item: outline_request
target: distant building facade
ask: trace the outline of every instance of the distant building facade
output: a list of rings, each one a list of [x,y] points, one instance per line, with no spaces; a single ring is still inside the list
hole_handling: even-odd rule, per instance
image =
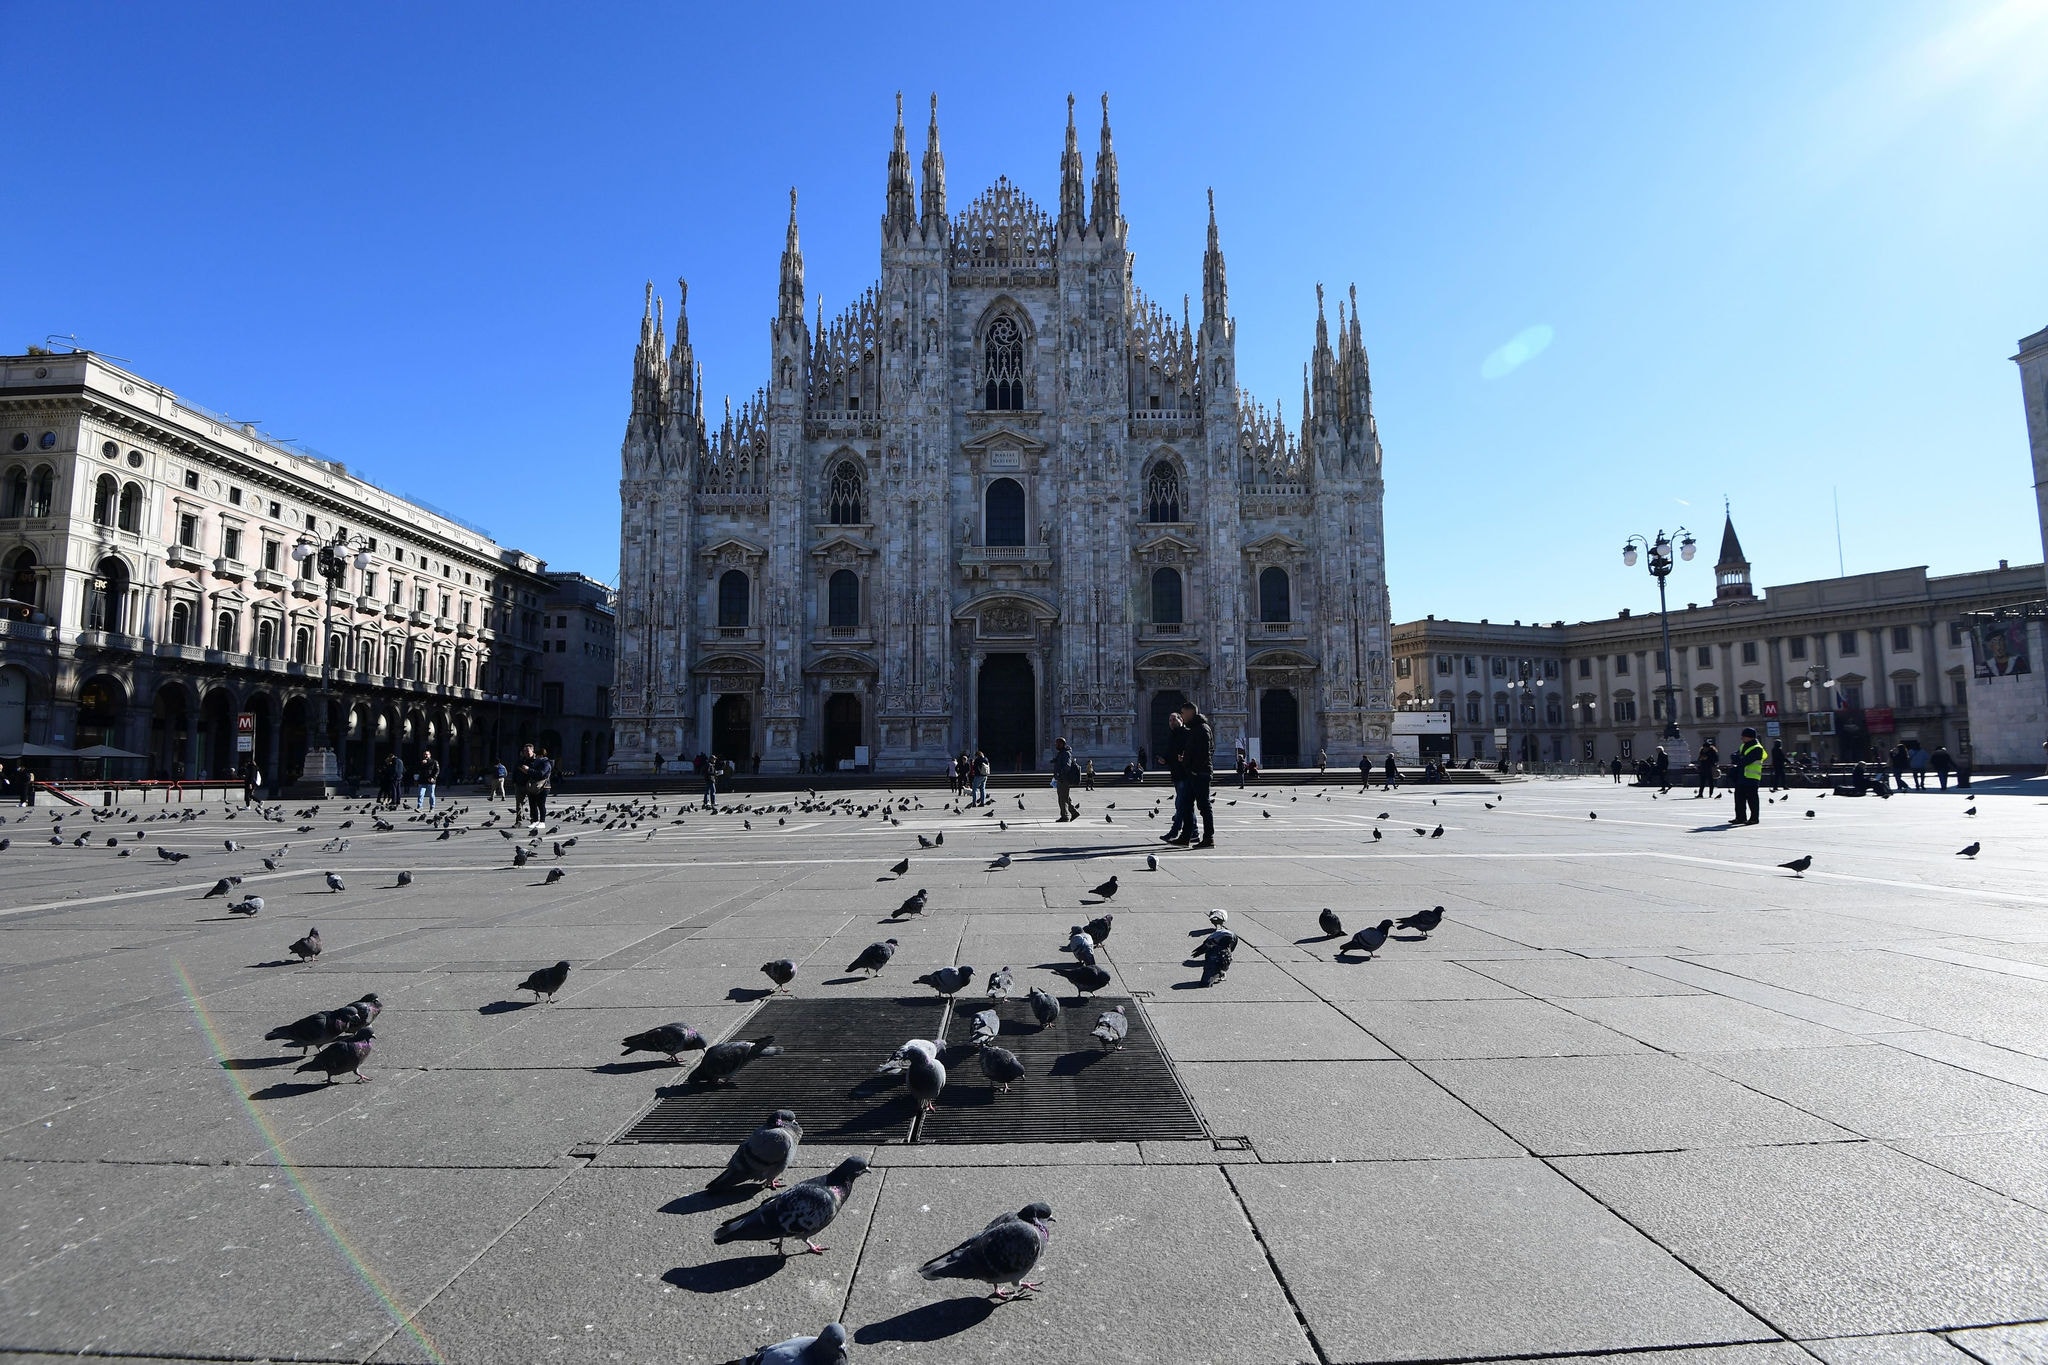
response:
[[[542,599],[541,652],[541,714],[538,740],[568,774],[604,772],[612,752],[611,696],[616,660],[616,621],[612,588],[577,572],[548,572],[549,589]]]
[[[102,744],[145,757],[112,761],[106,776],[228,776],[237,766],[238,717],[252,717],[255,761],[273,786],[297,773],[316,732],[323,656],[332,667],[329,732],[344,775],[363,776],[394,750],[408,763],[432,746],[451,775],[484,765],[487,755],[534,733],[540,707],[542,562],[465,525],[350,476],[341,465],[274,442],[248,426],[206,411],[92,353],[0,357],[0,753],[25,743],[70,751]],[[339,538],[366,549],[369,564],[330,589],[294,548]],[[28,765],[44,776],[83,776],[75,760],[35,758]]]
[[[1161,747],[1168,712],[1189,697],[1213,717],[1223,753],[1241,735],[1260,741],[1269,767],[1326,749],[1335,762],[1387,745],[1393,702],[1383,550],[1381,457],[1360,320],[1340,302],[1334,337],[1319,302],[1298,430],[1239,390],[1223,260],[1212,205],[1197,318],[1175,318],[1136,288],[1105,101],[1100,147],[1089,184],[1070,108],[1056,214],[1043,211],[1005,178],[960,212],[950,212],[934,104],[920,179],[914,178],[900,111],[886,174],[879,281],[831,322],[808,314],[793,195],[770,338],[767,384],[737,409],[708,415],[681,300],[672,345],[651,286],[634,361],[631,410],[622,450],[617,731],[619,768],[646,771],[657,754],[763,755],[765,771],[789,772],[805,757],[930,773],[963,748],[982,748],[999,770],[1042,767],[1057,735],[1099,762]]]
[[[1974,755],[1971,713],[1988,680],[1979,675],[1971,634],[1974,617],[2040,596],[2043,569],[2036,565],[1930,577],[1924,568],[1906,568],[1766,588],[1759,597],[1731,519],[1724,527],[1712,601],[1671,611],[1672,679],[1678,723],[1692,748],[1712,739],[1725,753],[1747,725],[1784,741],[1787,751],[1850,759],[1876,754],[1902,739]],[[1660,617],[1654,611],[1572,624],[1527,625],[1423,619],[1394,627],[1398,705],[1451,711],[1455,758],[1479,760],[1628,762],[1655,755],[1666,717]]]

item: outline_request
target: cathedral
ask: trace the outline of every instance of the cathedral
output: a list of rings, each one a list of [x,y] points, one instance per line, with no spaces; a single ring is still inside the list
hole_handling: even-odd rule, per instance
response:
[[[963,749],[985,751],[996,771],[1044,770],[1058,736],[1106,773],[1163,746],[1168,713],[1189,698],[1213,719],[1220,767],[1242,746],[1266,768],[1385,755],[1392,723],[1381,452],[1356,304],[1337,301],[1334,343],[1320,291],[1298,425],[1242,392],[1212,194],[1197,319],[1184,294],[1179,319],[1136,287],[1105,96],[1092,180],[1086,175],[1070,99],[1056,215],[1002,177],[961,210],[949,209],[935,98],[918,175],[907,147],[900,99],[886,179],[879,280],[835,318],[808,314],[793,190],[763,388],[708,415],[681,293],[671,341],[651,284],[635,356],[621,473],[621,566],[614,708],[618,768],[635,772],[703,752],[784,774],[822,756],[829,767],[933,773]]]

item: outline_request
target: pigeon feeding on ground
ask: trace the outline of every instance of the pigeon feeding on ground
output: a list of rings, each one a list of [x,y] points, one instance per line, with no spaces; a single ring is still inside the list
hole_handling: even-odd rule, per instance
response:
[[[229,913],[248,916],[253,916],[261,912],[265,904],[263,897],[251,895],[238,902],[231,903],[227,908]]]
[[[705,1050],[704,1056],[689,1079],[692,1085],[721,1084],[730,1087],[737,1086],[732,1076],[751,1061],[781,1055],[784,1049],[773,1045],[773,1035],[766,1035],[752,1040],[735,1040],[719,1043]]]
[[[224,897],[230,893],[234,884],[229,877],[221,877],[211,889],[206,892],[202,898]]]
[[[1981,850],[1981,842],[1974,842],[1957,852],[1957,856],[1974,859]]]
[[[723,1171],[713,1177],[704,1188],[709,1191],[731,1190],[749,1184],[763,1185],[770,1190],[782,1188],[781,1176],[793,1158],[802,1138],[802,1129],[793,1110],[781,1109],[770,1115],[765,1125],[757,1129],[736,1148]]]
[[[1384,946],[1395,923],[1392,919],[1383,919],[1378,925],[1361,928],[1353,934],[1347,942],[1338,949],[1339,954],[1360,952],[1370,959]]]
[[[985,1077],[993,1083],[998,1093],[1007,1093],[1014,1082],[1023,1078],[1026,1069],[1016,1054],[989,1041],[983,1041],[978,1047],[980,1067]]]
[[[1071,954],[1080,962],[1091,965],[1095,964],[1094,941],[1082,926],[1072,926],[1070,930],[1070,938],[1061,950]]]
[[[934,1051],[930,1052],[919,1049],[910,1054],[905,1075],[906,1086],[923,1111],[935,1110],[935,1102],[947,1084],[947,1070]]]
[[[907,874],[910,867],[910,860],[906,857],[891,867],[889,871],[897,877]]]
[[[896,1076],[905,1073],[909,1068],[912,1058],[916,1055],[936,1056],[940,1047],[939,1043],[931,1040],[914,1038],[907,1041],[876,1067],[875,1074]]]
[[[917,838],[920,848],[929,849],[933,847],[932,841],[925,835],[919,834]]]
[[[359,1083],[371,1079],[359,1069],[373,1049],[374,1031],[365,1027],[351,1037],[328,1044],[310,1059],[295,1069],[297,1073],[315,1072],[325,1074],[330,1086],[337,1075],[354,1074]]]
[[[565,959],[552,966],[537,970],[529,975],[516,989],[533,992],[537,1002],[543,995],[551,1000],[566,982],[572,966]]]
[[[1034,986],[1029,991],[1027,999],[1035,1018],[1041,1029],[1049,1027],[1060,1018],[1061,1008],[1056,998],[1041,988]]]
[[[397,873],[395,880],[395,886],[401,888],[410,886],[413,881],[412,873],[407,870],[402,870]]]
[[[1324,936],[1333,938],[1342,936],[1345,932],[1340,918],[1331,908],[1324,908],[1320,913],[1318,919],[1319,926]]]
[[[928,892],[921,887],[917,892],[905,899],[896,910],[892,912],[890,918],[894,919],[912,915],[919,915],[924,912],[928,899]]]
[[[826,1325],[817,1336],[793,1338],[761,1349],[744,1361],[742,1365],[848,1365],[847,1332],[843,1325],[837,1322]]]
[[[1091,1035],[1101,1043],[1104,1050],[1121,1050],[1129,1031],[1129,1021],[1124,1006],[1119,1005],[1099,1016]]]
[[[872,978],[888,965],[898,947],[897,940],[893,938],[871,944],[846,966],[846,972],[867,971]]]
[[[1092,889],[1090,893],[1104,900],[1112,899],[1117,893],[1118,889],[1118,877],[1113,875],[1105,882]]]
[[[1811,855],[1803,855],[1788,862],[1777,865],[1794,873],[1795,877],[1803,877],[1803,873],[1812,866],[1814,860]]]
[[[674,1022],[623,1038],[623,1056],[642,1051],[665,1054],[672,1063],[681,1065],[680,1052],[705,1049],[706,1043],[700,1033],[692,1027],[682,1022]]]
[[[1446,909],[1440,905],[1397,920],[1398,927],[1414,930],[1425,937],[1440,924]]]
[[[987,995],[992,1000],[1006,999],[1010,995],[1013,979],[1011,968],[1006,966],[990,976],[987,985]]]
[[[1114,918],[1113,914],[1106,913],[1091,920],[1081,928],[1087,935],[1094,946],[1101,946],[1110,934]]]
[[[331,893],[338,893],[345,890],[345,885],[343,881],[336,873],[330,871],[325,874],[325,881]]]
[[[1013,860],[1008,852],[999,855],[990,863],[990,870],[1000,870],[1008,868]]]
[[[972,1016],[969,1044],[977,1047],[996,1038],[1000,1033],[1000,1016],[995,1009],[985,1009]]]
[[[857,1156],[845,1158],[832,1172],[793,1185],[741,1215],[718,1226],[713,1235],[714,1244],[726,1244],[736,1241],[775,1241],[778,1253],[785,1254],[783,1244],[792,1237],[803,1241],[809,1254],[822,1254],[828,1249],[817,1245],[813,1239],[837,1217],[858,1177],[868,1169],[867,1161]]]
[[[1109,971],[1093,963],[1078,963],[1054,967],[1054,973],[1066,979],[1076,987],[1078,999],[1105,989],[1112,979]]]
[[[566,875],[565,869],[557,866],[549,869],[544,881],[543,885],[552,885],[563,879]]]
[[[789,993],[788,988],[796,973],[797,967],[793,960],[785,958],[773,960],[763,964],[760,969],[774,984],[776,992]]]
[[[976,971],[970,964],[951,967],[939,968],[915,978],[916,984],[930,985],[941,997],[952,997],[972,983]]]
[[[287,950],[297,956],[303,963],[319,956],[322,950],[322,943],[317,927],[312,927],[306,935],[292,943]]]
[[[1036,1201],[1014,1214],[1006,1214],[990,1222],[981,1232],[919,1267],[919,1276],[930,1281],[951,1278],[988,1282],[997,1300],[1013,1297],[1002,1288],[1006,1284],[1015,1285],[1017,1296],[1038,1289],[1042,1284],[1025,1278],[1038,1263],[1050,1239],[1049,1223],[1056,1221],[1048,1204]]]
[[[273,1041],[300,1048],[303,1053],[346,1037],[358,1027],[352,1018],[339,1011],[320,1011],[285,1025],[272,1029],[264,1035],[265,1041]]]
[[[159,846],[157,850],[160,859],[171,862],[176,862],[184,860],[190,855]],[[53,842],[58,842],[62,836],[53,834]]]

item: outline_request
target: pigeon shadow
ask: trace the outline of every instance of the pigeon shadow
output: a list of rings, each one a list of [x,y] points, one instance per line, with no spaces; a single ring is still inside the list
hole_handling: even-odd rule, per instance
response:
[[[996,1302],[987,1297],[960,1297],[919,1306],[887,1319],[865,1325],[854,1332],[854,1340],[863,1345],[874,1345],[888,1342],[929,1343],[966,1331],[985,1321],[995,1310]]]
[[[1076,1076],[1097,1064],[1111,1054],[1099,1049],[1087,1049],[1062,1054],[1054,1060],[1050,1068],[1050,1074],[1058,1076]]]
[[[750,1185],[744,1187],[722,1190],[698,1190],[678,1197],[661,1206],[658,1211],[669,1214],[686,1215],[723,1208],[749,1200],[763,1191],[759,1186]]]
[[[1294,941],[1296,945],[1302,945],[1320,943],[1345,936],[1340,933],[1333,934],[1322,934],[1298,939]]]
[[[787,1258],[780,1255],[768,1254],[738,1257],[694,1267],[679,1266],[665,1273],[662,1278],[665,1282],[694,1293],[715,1294],[758,1284],[771,1277],[787,1264]]]
[[[1171,989],[1176,990],[1184,990],[1203,989],[1202,982],[1198,979],[1189,981],[1177,982],[1173,983]]]
[[[616,1061],[587,1068],[592,1074],[607,1075],[632,1075],[654,1070],[674,1070],[678,1064],[669,1062],[665,1057],[633,1061]]]
[[[1685,832],[1691,833],[1721,832],[1734,827],[1731,821],[1722,821],[1716,823],[1692,827]]]
[[[275,959],[252,964],[252,968],[288,967],[298,965],[297,959]]]
[[[732,987],[727,994],[727,998],[737,1002],[752,1002],[762,1000],[773,994],[773,990],[769,988]]]
[[[478,1008],[478,1014],[489,1016],[510,1013],[532,1008],[536,1002],[520,1000],[503,1000],[489,1003]]]
[[[1427,942],[1429,937],[1427,934],[1411,932],[1406,934],[1390,934],[1390,939],[1397,942]]]
[[[224,1069],[235,1071],[264,1069],[303,1061],[303,1057],[282,1056],[262,1058],[225,1058],[220,1062]]]
[[[820,984],[827,985],[841,985],[858,984],[868,979],[861,976],[847,975],[826,980]]]
[[[328,1088],[327,1083],[280,1081],[262,1089],[251,1093],[248,1097],[253,1101],[292,1098]]]

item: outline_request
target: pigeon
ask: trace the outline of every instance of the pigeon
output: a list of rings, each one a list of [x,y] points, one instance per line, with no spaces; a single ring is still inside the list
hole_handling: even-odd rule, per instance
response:
[[[539,969],[529,975],[516,989],[533,992],[537,1002],[543,995],[551,999],[564,986],[570,972],[570,962],[563,960],[551,967]]]
[[[325,881],[331,893],[338,893],[345,890],[345,885],[338,875],[330,871],[325,874]]]
[[[1809,809],[1804,812],[1805,818],[1816,818],[1816,811]]]
[[[704,1056],[689,1079],[694,1086],[718,1083],[734,1087],[733,1074],[752,1061],[783,1054],[783,1049],[773,1045],[773,1035],[765,1035],[756,1039],[721,1042],[705,1050]]]
[[[1149,852],[1146,856],[1146,862],[1148,871],[1156,871],[1158,866],[1157,856]]]
[[[1811,855],[1804,855],[1788,862],[1778,864],[1782,868],[1792,871],[1796,877],[1803,877],[1803,873],[1811,866],[1814,860]]]
[[[1001,1000],[1009,997],[1013,980],[1011,968],[1006,966],[990,976],[987,985],[987,995],[992,1000]]]
[[[1041,1030],[1052,1025],[1060,1017],[1061,1009],[1056,998],[1041,988],[1033,986],[1028,993],[1028,1001]]]
[[[1111,982],[1111,974],[1105,969],[1092,963],[1078,963],[1054,968],[1055,974],[1064,977],[1076,987],[1078,995],[1083,997],[1100,991]]]
[[[1016,1054],[991,1042],[985,1041],[978,1046],[981,1071],[992,1082],[999,1093],[1007,1093],[1014,1082],[1023,1078],[1026,1069]]]
[[[932,841],[925,835],[919,834],[917,838],[920,848],[929,849],[933,847]]]
[[[1593,820],[1597,821],[1598,817],[1597,812],[1589,812],[1589,820]]]
[[[1974,803],[1964,811],[1964,815],[1974,817],[1977,813],[1977,808]],[[4,848],[4,841],[0,841],[0,848]]]
[[[1095,946],[1101,946],[1110,934],[1114,917],[1113,914],[1106,913],[1091,920],[1082,928]]]
[[[928,899],[928,892],[921,887],[917,892],[905,899],[891,915],[892,919],[910,915],[918,915],[924,912]]]
[[[976,970],[970,965],[961,965],[956,967],[939,968],[915,978],[916,984],[928,984],[942,997],[953,996],[971,984]]]
[[[174,863],[186,859],[190,855],[159,846],[157,850],[158,855],[162,860]],[[53,835],[52,843],[60,842],[60,837]]]
[[[1217,946],[1204,954],[1203,972],[1199,984],[1203,987],[1208,987],[1224,979],[1234,960],[1235,936],[1231,936],[1231,941]]]
[[[1239,942],[1238,934],[1226,929],[1218,929],[1208,934],[1193,950],[1194,956],[1204,956],[1220,950],[1227,949],[1234,952]]]
[[[1000,1034],[1000,1016],[995,1009],[985,1009],[974,1015],[971,1021],[970,1045],[977,1047],[994,1039]]]
[[[742,1365],[848,1365],[847,1332],[842,1324],[835,1322],[825,1326],[816,1337],[797,1337],[763,1348],[745,1359]]]
[[[1092,894],[1102,899],[1107,900],[1114,897],[1118,890],[1118,878],[1114,874],[1106,882],[1092,889]]]
[[[865,971],[872,976],[877,975],[891,960],[897,948],[897,940],[892,938],[868,945],[846,968],[846,972]]]
[[[936,1054],[918,1050],[910,1054],[906,1077],[906,1086],[924,1111],[932,1111],[947,1082],[947,1070]]]
[[[302,961],[309,961],[319,956],[323,948],[319,932],[315,926],[309,929],[308,934],[289,945],[288,951],[294,954]]]
[[[401,888],[410,886],[414,880],[410,871],[402,870],[396,873],[395,886]]]
[[[1038,1263],[1050,1239],[1049,1224],[1055,1220],[1048,1204],[1036,1201],[1014,1214],[1006,1214],[990,1222],[983,1231],[919,1267],[920,1277],[931,1281],[954,1278],[988,1282],[998,1301],[1014,1296],[1003,1289],[1004,1284],[1014,1284],[1016,1296],[1038,1289],[1042,1284],[1025,1278]]]
[[[1374,841],[1380,841],[1382,838],[1382,831],[1375,826],[1372,830],[1372,837]]]
[[[229,894],[234,884],[228,877],[221,877],[207,893],[201,899],[219,897],[223,897]]]
[[[334,1013],[320,1011],[288,1024],[272,1029],[264,1035],[265,1041],[275,1041],[299,1048],[304,1052],[338,1040],[354,1030],[337,1020]]]
[[[990,863],[990,870],[1000,870],[1008,868],[1013,860],[1008,852],[999,855]]]
[[[1099,1016],[1091,1035],[1101,1043],[1104,1050],[1121,1050],[1129,1030],[1129,1021],[1124,1006],[1119,1005]]]
[[[515,846],[513,857],[513,864],[515,868],[523,868],[529,859],[526,849],[522,846]]]
[[[381,1011],[381,999],[373,992],[366,994],[345,1008],[357,1012],[365,1024],[371,1022]]]
[[[1211,909],[1208,913],[1208,918],[1213,927],[1221,928],[1227,924],[1228,916],[1227,911],[1220,909]]]
[[[793,960],[785,958],[773,960],[763,964],[760,969],[774,984],[777,992],[788,993],[788,986],[794,978],[797,968]]]
[[[256,896],[249,896],[241,901],[232,903],[227,908],[229,913],[248,916],[253,916],[261,912],[265,903],[262,897]]]
[[[900,877],[906,874],[910,867],[910,860],[906,857],[891,867],[889,871],[896,876]]]
[[[708,1182],[704,1189],[715,1191],[733,1189],[745,1184],[761,1184],[770,1190],[782,1188],[781,1178],[802,1139],[802,1129],[793,1111],[781,1109],[770,1115],[766,1123],[751,1134],[734,1151],[725,1168]]]
[[[822,1254],[827,1250],[811,1240],[834,1220],[849,1195],[855,1180],[869,1168],[863,1157],[847,1157],[832,1172],[803,1181],[769,1198],[746,1213],[717,1226],[713,1234],[714,1243],[725,1244],[736,1241],[775,1241],[779,1254],[788,1238],[802,1239],[809,1254]]]
[[[1973,842],[1957,852],[1957,856],[1974,859],[1981,850],[1981,842]]]
[[[277,869],[277,859],[274,856],[270,857],[264,857],[262,860],[263,865],[267,871],[275,872]]]
[[[1342,936],[1345,932],[1340,918],[1331,908],[1324,908],[1319,915],[1319,926],[1324,936],[1332,938]]]
[[[1432,931],[1437,928],[1444,915],[1444,907],[1440,905],[1427,910],[1399,919],[1397,923],[1399,927],[1415,930],[1426,937]]]
[[[1440,824],[1434,828],[1429,837],[1434,839],[1443,837],[1444,831],[1444,827]]]
[[[943,846],[944,842],[944,834],[942,830],[936,834],[933,841],[936,846]]]
[[[1338,951],[1342,953],[1362,952],[1367,958],[1373,957],[1384,945],[1395,924],[1392,919],[1384,919],[1377,925],[1358,929]]]
[[[642,1051],[665,1054],[673,1064],[681,1065],[680,1052],[705,1049],[706,1043],[700,1033],[689,1025],[679,1022],[674,1022],[623,1038],[623,1056]]]
[[[566,874],[565,869],[557,866],[549,869],[544,881],[543,885],[552,885],[563,879]]]
[[[1081,926],[1073,926],[1069,940],[1062,950],[1071,954],[1080,962],[1091,965],[1095,964],[1094,942]]]
[[[229,853],[233,853],[239,850],[240,846],[232,839],[223,839],[224,850]]]
[[[940,1043],[931,1040],[914,1038],[905,1042],[875,1068],[875,1075],[901,1075],[908,1070],[914,1056],[936,1056],[940,1050]]]
[[[359,1069],[373,1049],[374,1032],[366,1027],[352,1037],[329,1043],[310,1059],[295,1069],[297,1073],[316,1072],[325,1074],[330,1086],[337,1075],[354,1074],[359,1083],[371,1079]]]

